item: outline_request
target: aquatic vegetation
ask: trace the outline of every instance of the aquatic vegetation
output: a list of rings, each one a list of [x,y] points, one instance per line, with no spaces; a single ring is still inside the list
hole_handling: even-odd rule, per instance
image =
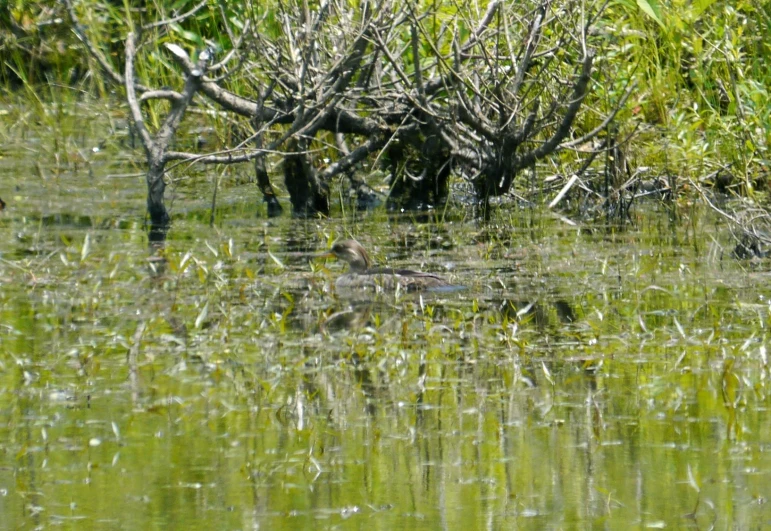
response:
[[[145,228],[144,161],[119,105],[85,80],[73,90],[40,89],[26,80],[1,110],[0,311],[0,495],[3,524],[16,528],[120,521],[124,527],[243,528],[274,527],[493,528],[762,527],[770,518],[765,492],[770,434],[767,344],[771,312],[763,226],[771,217],[755,204],[730,200],[730,193],[762,200],[768,116],[762,40],[768,25],[753,2],[696,2],[677,11],[646,1],[610,3],[597,37],[607,44],[597,62],[625,61],[620,83],[642,78],[645,89],[621,116],[640,128],[606,131],[603,162],[578,147],[528,169],[483,221],[472,213],[473,189],[453,180],[444,208],[402,213],[357,210],[342,182],[331,181],[330,218],[289,219],[258,203],[265,190],[247,185],[251,169],[176,167],[168,179],[168,208],[175,221],[165,246],[148,248]],[[462,291],[345,293],[334,286],[341,269],[311,259],[345,237],[359,239],[383,267],[431,270],[466,288]],[[216,113],[192,114],[177,139],[185,149],[243,134]],[[594,81],[596,91],[582,128],[616,105],[623,93]],[[154,81],[174,84],[162,54],[149,53]],[[385,172],[363,167],[357,186],[381,183]],[[147,103],[148,120],[156,126],[167,102]],[[732,230],[748,251],[740,261]],[[197,35],[173,28],[185,43]],[[23,75],[18,52],[9,63]],[[264,18],[280,33],[280,20]]]
[[[766,504],[744,502],[762,497],[769,426],[763,415],[769,404],[766,340],[770,298],[765,276],[717,253],[701,231],[661,224],[654,205],[640,215],[639,230],[568,229],[559,221],[530,209],[499,216],[488,223],[418,224],[377,212],[343,220],[272,220],[270,229],[225,220],[215,228],[194,212],[180,218],[163,251],[148,251],[142,227],[113,218],[133,201],[97,167],[94,181],[63,180],[81,187],[64,193],[96,198],[90,216],[72,217],[66,208],[36,187],[24,188],[0,215],[0,235],[6,243],[0,262],[0,399],[6,415],[0,445],[5,460],[0,485],[9,494],[4,520],[20,525],[54,523],[68,517],[98,522],[119,512],[129,526],[144,527],[156,521],[190,526],[263,526],[360,525],[365,519],[386,527],[434,527],[439,520],[467,526],[586,526],[599,521],[615,527],[634,521],[681,527],[685,515],[703,524],[760,523],[768,518]],[[333,287],[339,271],[311,259],[341,234],[343,224],[388,267],[446,266],[446,277],[468,289],[453,292],[343,294]],[[241,190],[223,187],[223,202]]]

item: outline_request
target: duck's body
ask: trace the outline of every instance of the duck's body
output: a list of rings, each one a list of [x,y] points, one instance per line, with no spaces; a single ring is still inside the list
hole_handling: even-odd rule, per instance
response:
[[[349,272],[340,276],[335,283],[338,289],[379,288],[386,290],[394,290],[398,287],[410,291],[418,291],[448,285],[447,281],[438,275],[408,270],[396,270],[388,268],[374,268],[360,273]]]
[[[413,291],[429,289],[448,285],[447,281],[438,275],[404,269],[378,268],[372,267],[371,259],[364,248],[354,240],[344,240],[334,244],[331,250],[322,256],[332,256],[349,263],[349,272],[339,277],[335,284],[338,289],[379,288],[386,290],[393,290],[397,288]]]

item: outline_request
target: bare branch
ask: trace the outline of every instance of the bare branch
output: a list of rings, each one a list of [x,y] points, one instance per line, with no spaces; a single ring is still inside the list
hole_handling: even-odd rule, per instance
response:
[[[136,55],[136,35],[131,31],[127,36],[125,44],[125,85],[127,100],[134,124],[143,145],[149,157],[155,146],[153,139],[145,125],[144,120],[136,95],[136,89],[134,81],[134,63]]]
[[[108,77],[112,83],[119,85],[124,85],[124,79],[106,59],[86,34],[76,14],[71,0],[63,0],[72,26],[73,31],[85,47],[88,52],[97,62],[100,66],[102,70]],[[148,88],[141,86],[137,86],[137,90],[144,91]]]
[[[637,87],[637,82],[635,81],[630,83],[621,99],[614,109],[605,118],[599,125],[584,135],[572,141],[561,144],[558,149],[568,149],[582,144],[590,140],[596,136],[608,126],[613,120],[617,114],[625,105],[628,99]]]
[[[171,109],[156,135],[156,140],[161,150],[166,151],[168,148],[183,118],[188,106],[201,86],[203,77],[210,57],[208,51],[204,51],[199,54],[199,58],[196,66],[187,77],[184,88],[182,92],[182,98],[174,103]]]
[[[185,161],[204,164],[231,164],[248,162],[265,155],[268,151],[261,149],[238,155],[234,155],[229,153],[225,155],[207,154],[197,154],[185,152],[168,151],[165,156],[165,160],[170,161]]]
[[[322,179],[327,180],[350,169],[376,151],[382,148],[386,144],[387,140],[382,137],[371,137],[361,145],[342,158],[327,167],[320,175]]]
[[[466,42],[461,47],[462,53],[467,53],[474,45],[478,43],[483,32],[487,29],[500,5],[500,0],[495,0],[490,2],[484,15],[477,27]]]
[[[183,96],[178,92],[171,90],[156,90],[143,93],[139,98],[139,103],[155,99],[160,99],[169,100],[173,102],[178,102],[182,100]]]
[[[529,166],[537,160],[555,151],[564,138],[569,135],[573,122],[586,94],[587,89],[592,69],[593,55],[591,52],[585,56],[582,66],[582,71],[574,86],[573,92],[571,98],[560,125],[552,137],[537,148],[529,152],[522,156],[516,158],[514,165],[515,171]]]

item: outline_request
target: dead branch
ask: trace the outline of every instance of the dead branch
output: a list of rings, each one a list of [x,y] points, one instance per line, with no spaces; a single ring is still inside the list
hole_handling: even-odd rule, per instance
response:
[[[195,62],[181,46],[165,44],[174,69],[183,81],[181,90],[149,88],[138,83],[135,74],[139,33],[131,31],[125,41],[126,72],[118,74],[80,27],[71,0],[64,0],[75,32],[109,78],[125,87],[130,113],[148,160],[148,189],[158,202],[167,163],[233,164],[255,161],[261,189],[272,190],[263,158],[270,152],[283,156],[285,177],[295,209],[325,208],[328,184],[335,176],[364,166],[390,166],[392,198],[404,197],[419,205],[441,202],[446,196],[451,172],[470,181],[480,200],[509,193],[518,174],[541,159],[604,134],[636,87],[629,79],[617,104],[597,119],[599,125],[579,136],[573,130],[591,90],[590,81],[594,74],[595,38],[590,26],[596,23],[607,2],[594,11],[574,1],[530,0],[522,4],[491,1],[477,20],[469,19],[470,4],[454,5],[453,15],[443,11],[429,12],[411,3],[366,1],[354,7],[340,0],[328,0],[313,4],[299,0],[282,1],[270,31],[263,31],[264,18],[246,12],[243,24],[233,25],[223,4],[210,13],[221,18],[219,32],[228,36],[232,47],[218,63],[210,68],[206,49]],[[196,93],[225,112],[248,119],[249,132],[221,151],[204,153],[171,150],[172,141]],[[172,103],[157,132],[148,131],[140,104],[161,98]],[[148,31],[184,23],[208,4],[202,1],[186,12],[143,25]],[[227,70],[217,78],[206,75],[216,69]],[[460,26],[474,29],[462,40]],[[225,68],[236,54],[239,60],[234,68]]]

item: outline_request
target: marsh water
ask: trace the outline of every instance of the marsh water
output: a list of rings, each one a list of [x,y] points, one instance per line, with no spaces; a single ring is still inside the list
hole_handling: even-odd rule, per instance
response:
[[[161,253],[149,249],[143,223],[144,187],[137,154],[119,140],[106,148],[97,140],[114,133],[113,122],[103,115],[55,135],[55,141],[4,117],[0,193],[7,205],[0,218],[0,528],[193,529],[371,528],[376,529],[632,528],[759,529],[771,525],[771,433],[767,352],[770,291],[767,266],[732,260],[727,228],[709,213],[690,206],[641,205],[625,229],[581,223],[573,227],[547,212],[512,207],[483,224],[457,208],[427,216],[340,212],[330,220],[266,219],[256,187],[229,176],[221,181],[215,224],[209,225],[211,194],[219,174],[199,172],[170,190],[174,226]],[[343,264],[311,258],[341,236],[358,238],[380,264],[439,272],[464,289],[419,293],[341,293],[333,286]]]

